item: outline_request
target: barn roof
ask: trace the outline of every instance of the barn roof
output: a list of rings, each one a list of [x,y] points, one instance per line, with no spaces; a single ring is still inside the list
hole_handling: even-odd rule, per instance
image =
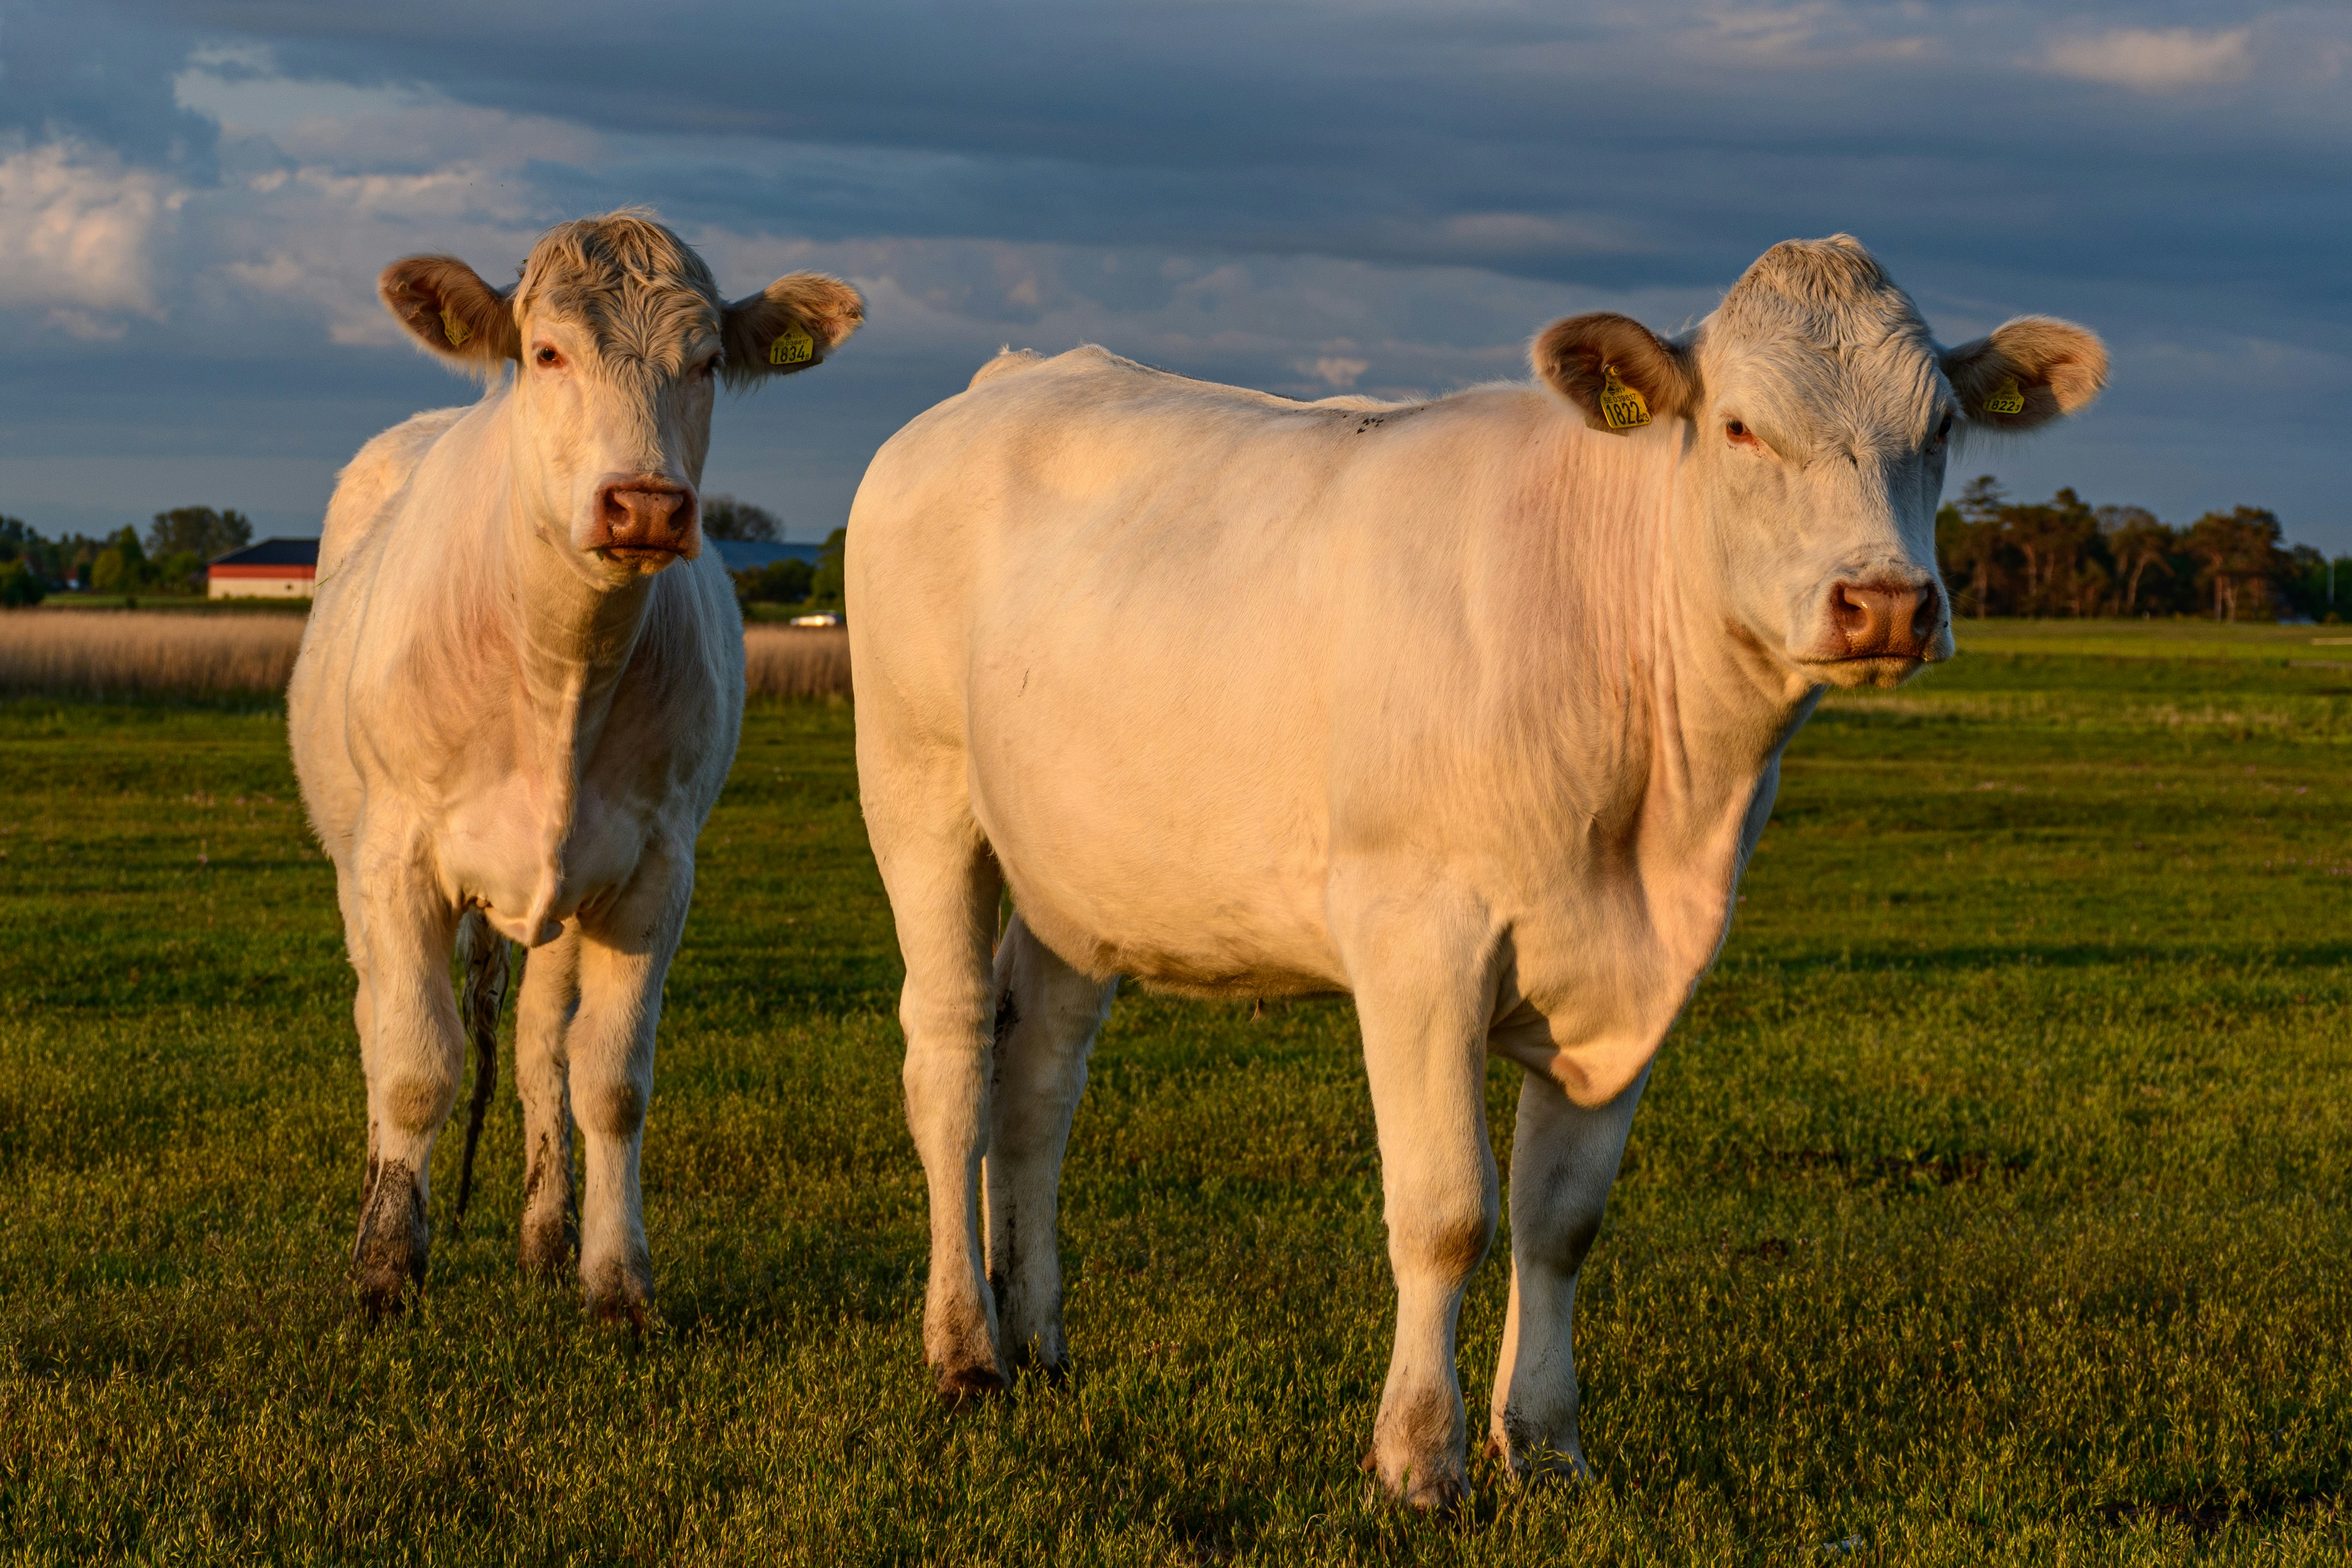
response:
[[[314,538],[273,538],[257,542],[215,559],[208,564],[218,566],[278,566],[316,568],[320,540]]]

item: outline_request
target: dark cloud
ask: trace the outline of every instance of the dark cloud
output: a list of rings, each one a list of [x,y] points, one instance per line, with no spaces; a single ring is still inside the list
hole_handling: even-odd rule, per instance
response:
[[[322,476],[404,398],[434,395],[373,314],[372,272],[399,248],[455,248],[496,272],[551,219],[628,201],[651,201],[741,269],[825,264],[873,281],[888,301],[825,392],[792,401],[791,436],[719,443],[722,460],[836,511],[876,439],[960,382],[992,339],[1089,333],[1196,372],[1285,386],[1443,387],[1497,372],[1543,315],[1604,300],[1673,326],[1778,238],[1848,229],[1870,242],[1953,338],[2031,308],[2076,315],[2113,339],[2118,384],[2090,423],[1999,460],[2028,488],[2046,477],[2180,512],[2249,498],[2278,504],[2308,538],[2336,530],[2334,430],[2352,378],[2341,256],[2352,211],[2352,26],[2339,8],[2235,4],[1970,5],[1117,4],[548,4],[126,3],[0,13],[0,122],[26,144],[68,138],[175,179],[186,199],[149,223],[156,306],[103,320],[84,305],[17,308],[19,354],[0,359],[0,482],[30,459],[28,427],[312,460]],[[174,94],[194,58],[222,97],[274,83],[270,123],[221,129]],[[131,385],[97,334],[118,328],[176,358],[172,372]],[[2257,428],[2210,433],[2221,386],[2268,394]],[[286,318],[255,332],[258,300]]]

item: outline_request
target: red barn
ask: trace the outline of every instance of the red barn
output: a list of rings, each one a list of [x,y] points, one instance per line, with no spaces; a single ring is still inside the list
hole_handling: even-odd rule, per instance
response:
[[[236,597],[310,598],[313,593],[319,542],[316,538],[269,538],[232,552],[210,563],[207,570],[208,598],[215,599]]]

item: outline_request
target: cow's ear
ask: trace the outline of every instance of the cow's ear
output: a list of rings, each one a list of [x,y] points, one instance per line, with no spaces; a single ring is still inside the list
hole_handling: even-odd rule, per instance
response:
[[[790,373],[820,364],[863,323],[863,301],[856,290],[839,279],[812,272],[799,272],[779,278],[759,293],[726,307],[723,329],[723,373],[731,385],[750,385],[765,376]]]
[[[1589,425],[1595,429],[1622,434],[1643,423],[1688,414],[1696,400],[1696,382],[1687,349],[1660,338],[1642,324],[1617,313],[1598,312],[1555,321],[1536,337],[1529,353],[1535,373],[1581,411]]]
[[[2096,335],[2072,323],[2046,317],[2022,317],[2009,321],[1988,337],[1943,352],[1942,365],[1966,418],[1983,428],[2021,432],[2081,410],[2095,399],[2106,382],[2107,353]]]
[[[393,315],[425,347],[444,358],[473,369],[488,371],[508,359],[520,359],[520,331],[506,291],[495,290],[464,262],[444,255],[406,257],[387,267],[380,277],[379,292]]]

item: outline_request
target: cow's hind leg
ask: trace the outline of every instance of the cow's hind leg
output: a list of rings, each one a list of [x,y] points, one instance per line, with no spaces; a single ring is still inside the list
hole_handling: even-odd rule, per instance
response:
[[[573,1124],[570,1103],[566,1037],[579,1005],[580,938],[576,921],[555,941],[530,953],[526,959],[517,1011],[516,1076],[524,1130],[524,1193],[519,1247],[520,1267],[529,1273],[550,1281],[569,1272],[578,1244],[572,1168]]]
[[[1572,1350],[1572,1312],[1577,1275],[1601,1223],[1647,1071],[1610,1103],[1590,1110],[1574,1104],[1549,1076],[1530,1069],[1524,1077],[1517,1124],[1509,1197],[1512,1219],[1513,1273],[1506,1326],[1490,1413],[1489,1447],[1522,1476],[1555,1472],[1586,1474],[1578,1426],[1579,1396]]]
[[[1465,1416],[1455,1364],[1457,1318],[1465,1288],[1488,1249],[1497,1216],[1498,1184],[1484,1114],[1485,1046],[1492,1012],[1492,936],[1475,910],[1448,910],[1441,898],[1402,899],[1343,919],[1342,940],[1361,1025],[1381,1155],[1389,1247],[1399,1297],[1392,1357],[1367,1463],[1391,1492],[1421,1508],[1448,1507],[1466,1494]]]
[[[992,1037],[992,954],[1003,882],[997,865],[969,810],[960,756],[923,769],[869,759],[867,737],[861,736],[860,771],[869,832],[893,909],[906,974],[899,1011],[907,1045],[903,1073],[910,1133],[924,1167],[929,1208],[929,1262],[924,1317],[925,1355],[942,1395],[957,1397],[1005,1386],[993,1299],[985,1276],[977,1197],[989,1127]]]
[[[1066,1371],[1069,1357],[1063,1328],[1058,1250],[1058,1180],[1073,1117],[1085,1086],[1088,1051],[1116,990],[1116,982],[1090,979],[1044,947],[1016,914],[998,946],[994,967],[994,1062],[990,1133],[984,1164],[988,1269],[1007,1358],[1031,1362],[1055,1376]]]

